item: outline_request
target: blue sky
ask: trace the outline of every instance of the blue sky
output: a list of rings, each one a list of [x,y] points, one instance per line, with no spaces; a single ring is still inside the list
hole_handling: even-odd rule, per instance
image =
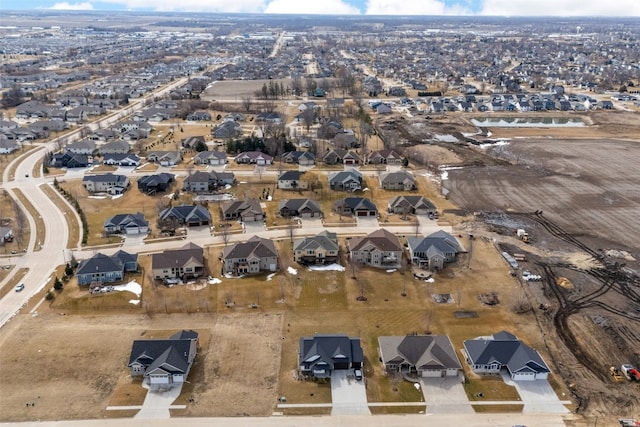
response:
[[[220,12],[241,13],[285,13],[318,14],[383,15],[487,15],[510,16],[621,16],[625,17],[640,16],[640,0],[454,0],[295,0],[110,0],[23,0],[18,3],[14,0],[0,0],[0,9],[57,9],[80,10],[125,10],[148,11]]]

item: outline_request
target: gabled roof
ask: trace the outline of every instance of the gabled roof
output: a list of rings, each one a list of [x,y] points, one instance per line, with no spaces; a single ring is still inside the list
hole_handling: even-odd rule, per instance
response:
[[[359,171],[355,170],[345,170],[347,171],[342,171],[331,173],[329,176],[329,183],[332,185],[336,183],[342,183],[347,182],[351,180],[356,180],[361,183],[363,179],[363,175]]]
[[[111,257],[101,253],[98,253],[90,258],[81,262],[77,270],[76,274],[79,275],[87,274],[106,273],[118,271],[123,271],[124,267],[124,263],[121,258],[125,255],[113,256]],[[133,257],[133,255],[128,254],[125,252],[129,257]],[[137,256],[135,256],[136,260]]]
[[[238,213],[249,211],[257,213],[264,213],[258,201],[254,199],[248,199],[246,200],[241,200],[227,201],[223,203],[222,208],[223,215]]]
[[[278,181],[298,181],[300,180],[303,173],[299,171],[291,170],[283,172],[278,178]]]
[[[393,208],[398,206],[402,206],[406,204],[414,209],[423,209],[436,210],[436,206],[423,196],[409,196],[401,195],[393,198],[389,200],[389,206]]]
[[[333,364],[334,361],[349,361],[353,363],[362,363],[364,358],[362,348],[360,342],[360,338],[352,338],[345,335],[315,335],[312,337],[301,337],[299,343],[299,350],[300,364],[305,363],[311,363],[312,365],[327,364]]]
[[[288,199],[280,201],[279,206],[279,211],[282,211],[282,209],[286,208],[291,211],[301,212],[302,211],[321,212],[321,208],[317,201],[310,199]]]
[[[410,335],[406,336],[380,336],[378,339],[381,355],[385,364],[391,361],[398,363],[404,362],[421,369],[461,369],[462,367],[458,359],[448,336],[442,335]]]
[[[383,228],[378,230],[377,230],[364,237],[356,237],[349,240],[349,247],[350,251],[359,251],[366,250],[370,251],[375,249],[386,252],[393,251],[402,251],[402,246],[397,236]]]
[[[138,180],[138,182],[150,187],[156,186],[160,184],[166,184],[175,181],[175,175],[173,174],[163,172],[153,175],[149,175],[141,176]]]
[[[162,269],[176,267],[183,267],[188,264],[189,266],[202,267],[204,266],[204,258],[202,248],[192,243],[189,243],[179,249],[171,250],[167,250],[161,253],[152,254],[152,269]]]
[[[120,175],[109,173],[105,174],[95,175],[88,175],[83,177],[83,182],[96,182],[94,183],[103,182],[115,182],[116,184],[120,183],[124,184],[127,180],[127,177],[124,175]]]
[[[185,374],[188,372],[192,349],[191,345],[193,340],[197,340],[198,334],[194,331],[182,331],[166,339],[135,340],[132,346],[128,366],[132,366],[138,363],[146,367],[146,373],[161,371],[169,373],[180,373]]]
[[[513,334],[504,331],[489,337],[481,337],[474,339],[464,341],[465,350],[470,359],[472,365],[489,365],[495,363],[505,366],[513,373],[526,370],[539,373],[550,372],[550,370],[538,352],[517,339]]]
[[[210,221],[210,215],[207,208],[199,205],[182,205],[168,208],[160,212],[159,217],[160,220],[164,220],[168,218],[176,218],[185,222],[188,222],[194,219]]]
[[[148,221],[144,220],[144,215],[141,213],[137,213],[135,214],[117,214],[108,218],[104,223],[104,227],[115,226],[119,227],[136,226],[148,226]]]
[[[254,257],[258,258],[277,257],[278,255],[275,245],[272,240],[258,237],[260,236],[254,236],[246,242],[240,242],[224,248],[223,253],[223,259],[227,259],[250,258]]]
[[[407,242],[409,247],[413,253],[418,252],[427,252],[430,248],[434,248],[443,253],[449,253],[453,252],[456,253],[463,252],[463,249],[454,236],[442,230],[436,231],[438,232],[433,233],[426,237],[408,237]]]
[[[323,231],[315,236],[298,239],[294,242],[293,247],[294,251],[303,250],[301,251],[322,249],[335,251],[339,250],[337,239],[337,234],[327,231]]]
[[[380,183],[403,183],[407,182],[413,184],[416,182],[415,177],[410,173],[406,171],[400,171],[396,172],[385,172],[380,175]]]
[[[337,203],[341,203],[352,211],[360,210],[364,210],[373,211],[377,212],[377,209],[375,205],[370,199],[359,197],[346,197]]]

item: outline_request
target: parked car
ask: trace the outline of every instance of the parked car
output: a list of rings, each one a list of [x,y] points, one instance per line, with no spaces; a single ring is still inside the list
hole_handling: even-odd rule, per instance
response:
[[[19,292],[23,290],[25,287],[26,286],[22,283],[21,283],[17,285],[16,285],[14,289],[15,289],[15,292]]]
[[[356,369],[354,372],[356,380],[361,381],[363,377],[362,372],[360,369]]]

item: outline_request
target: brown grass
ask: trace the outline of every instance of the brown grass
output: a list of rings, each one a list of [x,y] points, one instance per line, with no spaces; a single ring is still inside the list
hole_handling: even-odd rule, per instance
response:
[[[5,284],[0,290],[0,299],[4,297],[7,293],[11,292],[18,283],[20,283],[29,270],[28,268],[19,268],[15,273]],[[10,272],[13,270],[7,270],[3,268],[2,271],[3,276]],[[4,276],[0,280],[4,279]]]
[[[516,388],[505,383],[500,376],[479,376],[471,374],[466,376],[468,380],[464,385],[465,390],[470,401],[498,401],[502,400],[507,401],[512,401],[521,400]],[[477,393],[482,393],[483,397],[478,397]]]
[[[20,149],[10,154],[0,154],[0,166],[4,164],[7,165],[1,168],[3,172],[6,167],[13,161],[16,159],[21,158],[21,159],[25,158],[31,154],[31,150],[36,149],[42,148],[42,146],[37,146],[32,143],[28,145],[22,145]],[[15,173],[20,161],[16,161],[10,168],[8,177],[9,181],[15,180]],[[0,173],[0,183],[3,179],[3,173]]]
[[[472,406],[475,412],[480,413],[521,413],[523,409],[524,405],[514,404],[507,404],[505,405],[474,405]]]
[[[28,221],[25,216],[24,227],[20,229],[16,227],[16,217],[17,215],[16,208],[20,209],[8,192],[5,190],[0,192],[0,225],[6,227],[11,227],[14,235],[13,241],[9,242],[4,242],[0,247],[0,251],[6,255],[12,255],[13,250],[17,253],[23,251],[28,244],[30,237],[30,229]]]
[[[46,230],[43,219],[40,215],[39,211],[34,207],[21,190],[16,188],[13,192],[33,218],[35,222],[36,226],[36,240],[34,246],[34,251],[40,251],[40,245],[45,239],[46,234]],[[25,221],[25,229],[28,228],[28,221]],[[30,237],[28,237],[24,242],[29,242]]]
[[[142,387],[142,377],[132,378],[129,374],[128,368],[121,376],[109,401],[107,406],[127,406],[142,405],[145,399],[148,390]]]

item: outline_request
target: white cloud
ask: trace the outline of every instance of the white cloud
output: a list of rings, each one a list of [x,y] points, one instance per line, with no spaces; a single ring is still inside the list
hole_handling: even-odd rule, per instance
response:
[[[393,0],[367,0],[366,14],[369,15],[470,15],[472,12],[467,8],[459,4],[448,6],[444,1],[436,0],[407,0],[403,1]]]
[[[617,0],[613,1],[591,0],[538,0],[534,1],[528,0],[484,0],[480,14],[485,15],[510,16],[625,16],[640,16],[640,2],[637,0]]]
[[[264,11],[266,0],[182,0],[178,1],[174,0],[103,0],[104,2],[121,5],[129,10],[175,11],[186,12],[210,12],[233,13],[258,13]]]
[[[342,0],[318,0],[310,2],[306,2],[299,0],[271,0],[265,9],[265,13],[284,14],[321,14],[334,15],[332,14],[347,15],[360,14],[360,11],[355,7],[346,3]]]
[[[59,2],[50,7],[50,9],[61,10],[94,10],[92,3],[88,2],[77,3]]]

